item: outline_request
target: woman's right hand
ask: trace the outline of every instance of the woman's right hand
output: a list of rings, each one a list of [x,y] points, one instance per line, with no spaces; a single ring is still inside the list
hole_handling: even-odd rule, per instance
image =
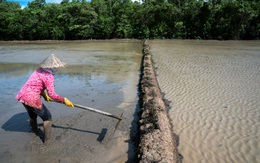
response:
[[[74,107],[73,103],[66,98],[64,98],[64,103],[66,106],[74,108]]]

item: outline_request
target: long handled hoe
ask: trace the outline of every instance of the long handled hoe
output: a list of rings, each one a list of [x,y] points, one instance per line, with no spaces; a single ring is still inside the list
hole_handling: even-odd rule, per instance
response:
[[[106,112],[100,110],[85,106],[77,104],[73,104],[75,105],[73,106],[81,109],[90,111],[100,114],[111,117],[117,119],[118,119],[118,121],[115,126],[115,130],[116,130],[119,124],[122,119],[123,114],[122,112],[121,116],[117,116],[110,113]],[[56,102],[55,100],[54,102]]]

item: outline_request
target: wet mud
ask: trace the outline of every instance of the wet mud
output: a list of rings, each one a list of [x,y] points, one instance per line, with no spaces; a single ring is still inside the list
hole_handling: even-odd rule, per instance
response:
[[[30,42],[26,43],[0,43],[0,55],[1,59],[0,74],[0,93],[1,97],[0,124],[0,147],[0,162],[11,163],[21,162],[28,163],[32,163],[36,162],[47,163],[51,162],[56,163],[86,163],[134,162],[136,151],[134,138],[137,131],[137,119],[136,110],[138,110],[138,85],[142,52],[142,44],[138,41],[100,41],[96,42],[90,41],[82,42],[40,42],[34,43]],[[55,54],[62,60],[68,64],[66,68],[59,71],[55,76],[55,89],[58,94],[66,97],[74,103],[87,106],[119,116],[123,113],[123,118],[115,131],[118,120],[113,118],[76,108],[73,109],[57,103],[43,101],[53,115],[52,138],[52,142],[46,146],[42,141],[43,132],[38,137],[31,132],[27,113],[21,104],[15,100],[15,95],[28,78],[33,71],[37,68],[39,63],[51,53]],[[42,120],[38,118],[38,127],[43,131]]]
[[[149,40],[150,50],[152,55],[159,85],[169,103],[170,108],[169,115],[174,126],[174,131],[179,137],[179,143],[178,150],[183,157],[183,163],[200,162],[208,162],[212,163],[221,162],[234,162],[239,163],[252,162],[260,162],[260,129],[259,125],[260,121],[260,47],[260,41],[227,41],[205,40]]]
[[[175,163],[180,162],[180,158],[178,152],[176,139],[174,135],[172,130],[172,126],[169,118],[167,108],[162,96],[160,89],[158,84],[153,66],[152,59],[150,52],[149,46],[146,40],[144,43],[143,53],[142,68],[140,84],[140,106],[141,110],[140,115],[140,151],[139,156],[140,162],[146,163],[147,162],[168,162]]]

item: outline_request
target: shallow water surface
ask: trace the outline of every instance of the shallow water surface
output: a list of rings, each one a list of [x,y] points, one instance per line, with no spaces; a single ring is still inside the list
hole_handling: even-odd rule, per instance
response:
[[[183,163],[203,163],[232,162],[241,163],[250,162],[255,163],[260,161],[260,81],[260,41],[194,41],[184,40],[180,41],[176,40],[171,41],[170,40],[150,41],[151,50],[156,68],[157,78],[162,92],[164,92],[167,100],[171,101],[169,114],[173,124],[175,133],[179,136],[179,151],[183,156]]]
[[[0,93],[1,97],[0,122],[1,127],[0,132],[1,137],[0,144],[3,148],[0,151],[0,162],[34,162],[42,157],[42,152],[49,156],[46,162],[68,161],[69,162],[96,162],[110,162],[114,160],[131,160],[133,156],[131,145],[131,141],[127,141],[134,130],[130,128],[131,124],[134,120],[133,116],[135,112],[138,99],[137,94],[137,86],[139,78],[139,70],[141,59],[142,46],[140,42],[136,41],[99,41],[95,42],[88,41],[84,42],[51,42],[19,43],[0,43]],[[44,102],[51,112],[53,117],[54,124],[53,129],[53,136],[56,141],[49,148],[43,146],[39,138],[33,138],[33,134],[29,134],[28,116],[23,107],[15,98],[16,94],[32,73],[38,66],[40,62],[51,54],[54,54],[67,64],[66,68],[60,69],[55,76],[55,89],[58,94],[69,99],[74,103],[91,107],[118,115],[124,112],[124,117],[119,127],[117,132],[113,133],[115,124],[117,121],[108,117],[76,108],[72,109],[60,104]],[[99,157],[100,151],[105,157]],[[43,123],[38,117],[38,124]],[[72,152],[77,147],[77,152]],[[29,156],[33,153],[34,157]]]

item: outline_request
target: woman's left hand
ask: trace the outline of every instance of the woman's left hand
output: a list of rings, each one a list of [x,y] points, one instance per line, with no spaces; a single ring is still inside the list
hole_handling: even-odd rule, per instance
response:
[[[45,100],[45,101],[50,102],[51,100],[51,99],[45,91],[43,91],[41,95],[42,95]]]

